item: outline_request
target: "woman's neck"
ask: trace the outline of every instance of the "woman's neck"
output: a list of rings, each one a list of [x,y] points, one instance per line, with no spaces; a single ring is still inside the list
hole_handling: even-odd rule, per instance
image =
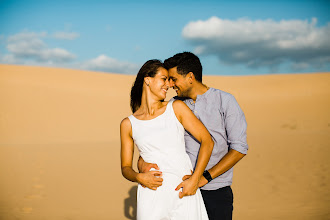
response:
[[[151,116],[155,114],[155,112],[163,106],[163,104],[161,100],[157,100],[154,98],[153,98],[151,94],[148,94],[143,92],[141,100],[141,105],[139,109],[139,110],[141,113],[142,114],[150,115]]]

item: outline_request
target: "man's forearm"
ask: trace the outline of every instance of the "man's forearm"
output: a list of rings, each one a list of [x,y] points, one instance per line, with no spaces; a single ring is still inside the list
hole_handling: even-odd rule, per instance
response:
[[[141,156],[139,156],[138,163],[137,162],[137,167],[140,173],[141,171],[142,173],[142,168],[144,160],[143,159]]]
[[[213,179],[219,176],[224,173],[230,169],[239,161],[246,155],[232,149],[230,149],[228,153],[214,166],[212,168],[208,170],[212,178]]]
[[[153,163],[149,163],[145,162],[141,156],[140,155],[137,163],[138,172],[139,171],[140,173],[144,173],[150,171],[151,168],[155,168],[153,169],[159,170],[159,168],[157,164]]]

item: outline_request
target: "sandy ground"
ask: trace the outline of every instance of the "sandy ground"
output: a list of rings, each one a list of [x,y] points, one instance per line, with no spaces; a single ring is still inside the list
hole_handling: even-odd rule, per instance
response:
[[[123,178],[120,171],[119,144],[119,123],[125,117],[131,114],[129,106],[129,92],[135,76],[129,76],[63,69],[4,65],[0,66],[0,220],[72,220],[135,219],[136,205],[136,185]],[[330,73],[227,77],[213,76],[205,76],[204,81],[207,85],[232,93],[236,98],[244,111],[248,122],[248,143],[250,147],[248,154],[235,168],[233,189],[234,193],[234,219],[252,219],[256,220],[273,219],[330,219],[329,207],[330,203],[329,171],[330,141]],[[171,91],[168,98],[175,94]]]

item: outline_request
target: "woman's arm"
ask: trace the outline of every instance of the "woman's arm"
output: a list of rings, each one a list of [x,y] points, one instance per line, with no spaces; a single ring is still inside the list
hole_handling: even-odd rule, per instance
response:
[[[134,142],[132,136],[132,129],[131,124],[128,118],[124,118],[126,119],[123,119],[120,126],[121,148],[121,165],[122,175],[127,179],[133,182],[137,182],[151,189],[156,190],[162,183],[162,179],[158,177],[156,177],[161,175],[161,171],[150,171],[146,173],[138,173],[133,170],[132,165],[134,150]]]
[[[195,194],[198,187],[199,180],[203,173],[207,165],[211,155],[213,148],[214,143],[209,133],[204,125],[197,118],[184,102],[179,100],[175,100],[173,104],[173,108],[176,116],[186,130],[195,137],[195,138],[201,145],[199,151],[198,159],[196,165],[195,170],[192,176],[187,180],[186,180],[179,185],[176,190],[183,188],[182,193],[179,194],[180,198],[187,195],[191,195]]]

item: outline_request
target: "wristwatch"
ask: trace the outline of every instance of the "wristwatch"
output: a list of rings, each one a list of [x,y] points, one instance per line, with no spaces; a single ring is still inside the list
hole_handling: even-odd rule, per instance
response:
[[[209,172],[207,171],[209,170],[205,170],[203,173],[203,175],[206,179],[209,183],[212,179],[212,178]]]

